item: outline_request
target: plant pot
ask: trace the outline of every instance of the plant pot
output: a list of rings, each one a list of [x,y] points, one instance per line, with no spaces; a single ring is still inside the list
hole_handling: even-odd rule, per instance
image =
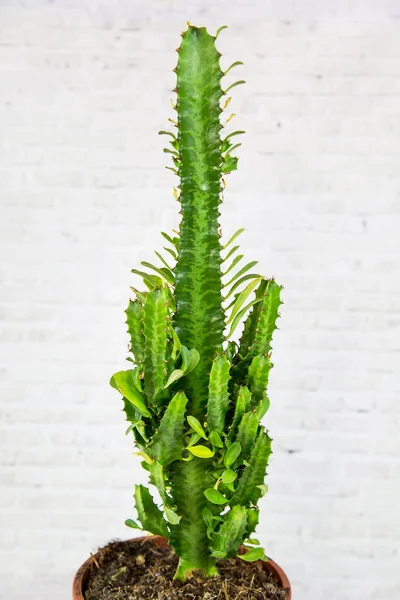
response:
[[[84,594],[89,577],[91,565],[98,557],[100,553],[97,553],[84,562],[77,572],[73,580],[72,595],[72,600],[84,600]],[[264,569],[272,574],[274,578],[280,585],[282,587],[289,590],[287,600],[291,600],[291,588],[289,580],[284,572],[271,558],[268,562],[260,561],[261,564]],[[161,546],[166,546],[168,543],[167,539],[160,536],[144,536],[135,538],[128,541],[135,543],[139,543],[150,540],[154,544]]]

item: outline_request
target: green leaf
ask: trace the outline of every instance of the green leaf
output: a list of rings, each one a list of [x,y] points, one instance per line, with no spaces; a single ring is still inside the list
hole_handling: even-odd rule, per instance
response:
[[[232,286],[228,292],[224,297],[224,301],[226,301],[231,295],[240,285],[246,281],[256,278],[260,278],[261,277],[257,274],[253,273],[254,274],[249,274],[245,275],[235,282]]]
[[[245,80],[239,80],[233,83],[224,90],[224,94],[227,94],[230,90],[239,85],[246,83]]]
[[[229,324],[234,318],[244,303],[250,295],[261,280],[263,278],[259,277],[249,283],[243,291],[239,293],[235,301],[229,318],[226,324]]]
[[[172,267],[168,264],[164,258],[158,251],[154,251],[154,252],[159,259],[170,272],[172,272]]]
[[[152,270],[156,272],[169,283],[174,286],[175,280],[172,271],[171,272],[169,268],[160,267],[162,268],[157,267],[154,265],[148,262],[142,260],[141,265],[151,269]]]
[[[218,432],[212,431],[209,436],[210,441],[213,446],[217,448],[223,448],[223,443],[219,434]]]
[[[231,327],[227,336],[228,338],[232,336],[238,324],[239,324],[243,317],[249,309],[252,306],[260,302],[262,300],[258,298],[256,298],[250,302],[241,310],[239,312],[234,319],[231,325]]]
[[[175,237],[174,239],[165,232],[161,232],[161,234],[172,246],[176,247],[177,246],[177,242]]]
[[[167,348],[167,331],[166,327],[169,314],[165,288],[152,290],[147,295],[144,307],[144,333],[146,341],[144,363],[144,373],[145,391],[150,400],[154,401],[157,395],[164,386],[165,376],[165,364]]]
[[[233,247],[229,252],[223,259],[223,262],[226,262],[240,247],[241,246],[237,245]]]
[[[224,29],[228,28],[228,26],[226,25],[222,25],[224,26],[220,26],[217,30],[215,35],[215,39],[217,39],[220,34]]]
[[[245,229],[244,228],[240,228],[234,233],[228,241],[223,247],[223,249],[225,249],[232,243],[236,240],[239,235],[245,231]],[[236,247],[239,248],[239,247],[240,246]]]
[[[268,486],[267,484],[263,484],[258,486],[256,486],[260,489],[261,493],[261,497],[265,496],[268,491]]]
[[[208,507],[204,507],[202,511],[202,515],[205,522],[208,528],[213,529],[214,527],[213,514],[209,508]]]
[[[191,428],[204,439],[206,440],[208,439],[202,426],[200,422],[194,417],[190,415],[186,418]]]
[[[228,389],[230,364],[225,355],[223,355],[216,358],[212,365],[209,383],[209,394],[207,412],[207,426],[210,431],[215,431],[219,433],[223,432],[225,427],[225,419],[229,406],[229,394]]]
[[[239,130],[232,132],[227,135],[223,140],[224,142],[230,139],[234,136],[239,135],[246,133],[244,130]]]
[[[198,446],[192,446],[187,449],[195,456],[201,458],[210,458],[214,456],[214,452],[209,448],[205,446],[201,445],[196,445]]]
[[[270,401],[268,397],[269,396],[264,395],[264,397],[261,402],[257,405],[256,410],[257,419],[260,421],[264,416],[268,410],[270,406]]]
[[[257,403],[264,398],[268,382],[269,374],[272,365],[268,356],[262,355],[256,355],[253,359],[249,367],[248,374],[248,385],[253,397]]]
[[[224,75],[225,76],[230,70],[236,66],[241,65],[243,65],[243,62],[241,61],[236,61],[233,63],[225,70]]]
[[[190,437],[190,439],[188,443],[187,444],[187,449],[196,444],[200,440],[201,436],[197,433],[193,433]]]
[[[167,381],[164,387],[167,388],[174,383],[184,376],[184,372],[180,369],[177,369],[173,371],[172,372],[169,376]]]
[[[171,357],[174,362],[181,351],[182,345],[179,339],[179,338],[173,328],[171,326],[171,331],[173,338],[173,348],[171,352]]]
[[[250,538],[246,540],[245,541],[246,545],[247,544],[259,546],[260,544],[259,540],[254,538]]]
[[[240,442],[236,441],[227,449],[227,450],[224,457],[224,464],[226,468],[229,468],[236,460],[239,456],[242,450]]]
[[[180,460],[183,449],[183,440],[184,424],[186,405],[188,401],[184,392],[178,392],[171,400],[165,412],[160,425],[153,437],[150,447],[153,458],[165,466],[176,460]]]
[[[238,429],[237,440],[241,444],[242,450],[242,458],[248,458],[257,435],[257,431],[259,426],[259,421],[256,415],[252,412],[246,412],[243,416]]]
[[[243,506],[235,505],[224,517],[224,521],[217,532],[212,544],[213,554],[215,557],[215,552],[220,552],[229,556],[236,555],[239,546],[243,538],[246,529],[247,521],[247,517],[246,508]]]
[[[258,437],[252,450],[249,462],[249,466],[246,466],[239,478],[235,492],[230,501],[232,506],[238,504],[247,506],[250,503],[256,505],[261,495],[261,491],[258,486],[262,485],[264,481],[266,469],[271,451],[271,440],[266,432],[262,430]]]
[[[264,559],[265,555],[265,553],[263,548],[253,548],[244,554],[240,555],[239,556],[240,559],[246,562],[254,562],[261,559]]]
[[[156,535],[160,535],[164,537],[168,537],[168,530],[162,513],[155,503],[148,489],[142,485],[135,485],[135,491],[134,495],[135,501],[135,505],[138,515],[138,517],[143,529]]]
[[[173,258],[176,262],[177,258],[177,255],[175,251],[170,248],[166,247],[163,247],[163,249],[169,253]]]
[[[204,495],[206,496],[207,500],[213,504],[220,505],[226,504],[228,501],[222,494],[213,488],[209,488],[205,490]]]
[[[188,375],[197,365],[200,359],[199,352],[193,347],[190,351],[184,346],[182,344],[181,349],[182,361],[181,370],[183,371],[184,375]]]
[[[164,508],[164,514],[165,518],[170,524],[175,525],[179,524],[181,518],[177,513],[172,510],[168,508]]]
[[[237,473],[234,471],[230,469],[228,469],[224,471],[222,475],[222,482],[225,484],[229,484],[234,482],[237,477]]]
[[[216,558],[221,559],[226,557],[226,553],[225,552],[214,550],[211,555]]]
[[[131,299],[125,312],[127,317],[126,321],[131,343],[130,349],[134,356],[137,364],[142,362],[144,355],[144,349],[145,341],[143,333],[143,306],[137,301],[131,301]]]
[[[257,261],[252,261],[248,263],[233,276],[228,282],[224,284],[224,287],[228,287],[232,284],[249,270],[255,266],[259,262]]]
[[[142,527],[136,523],[133,519],[128,519],[126,520],[125,521],[125,525],[131,528],[136,529],[142,530]]]
[[[160,286],[163,282],[163,280],[153,275],[143,271],[135,269],[131,269],[131,272],[140,276],[143,280],[147,287],[151,290]]]
[[[113,375],[110,380],[110,384],[113,388],[118,390],[127,400],[132,403],[139,413],[146,417],[152,417],[146,405],[143,395],[139,392],[134,384],[133,377],[135,370],[119,371]]]
[[[222,274],[223,277],[227,275],[242,259],[244,257],[243,253],[242,255],[237,255],[232,261],[230,265],[227,270],[223,273]]]

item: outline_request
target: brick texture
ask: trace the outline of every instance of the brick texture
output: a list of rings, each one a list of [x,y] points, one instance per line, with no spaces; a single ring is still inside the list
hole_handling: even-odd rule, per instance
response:
[[[123,523],[131,515],[133,483],[146,480],[128,438],[118,396],[108,385],[109,375],[124,366],[126,344],[124,310],[134,278],[129,271],[163,246],[159,231],[176,227],[178,206],[171,195],[175,175],[163,168],[168,162],[158,130],[168,126],[177,48],[186,19],[214,30],[223,23],[231,26],[219,40],[225,67],[238,58],[246,63],[225,79],[246,78],[248,84],[234,89],[231,107],[238,116],[227,126],[246,129],[237,172],[229,176],[222,217],[224,235],[246,226],[241,245],[248,259],[259,258],[261,271],[285,284],[281,329],[276,336],[270,391],[272,403],[266,420],[275,443],[269,473],[270,492],[262,503],[261,538],[269,554],[284,566],[293,583],[294,600],[381,600],[400,598],[400,397],[399,361],[400,355],[400,6],[398,0],[318,0],[164,1],[4,0],[0,1],[0,60],[1,302],[0,313],[1,393],[0,599],[69,600],[73,572],[95,547],[113,538],[130,536]]]

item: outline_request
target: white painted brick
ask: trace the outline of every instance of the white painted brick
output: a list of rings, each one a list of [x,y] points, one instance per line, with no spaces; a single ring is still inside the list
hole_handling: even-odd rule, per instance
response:
[[[1,485],[0,504],[0,598],[68,600],[73,572],[97,546],[113,538],[130,536],[123,523],[132,513],[133,483],[146,480],[128,437],[120,400],[108,386],[109,375],[123,366],[127,344],[123,314],[134,278],[129,271],[142,260],[151,260],[164,243],[158,232],[178,226],[178,207],[171,194],[177,179],[162,167],[168,163],[157,130],[168,127],[179,34],[187,20],[214,30],[225,23],[231,26],[219,39],[223,68],[239,58],[246,64],[227,77],[224,86],[243,76],[248,85],[234,89],[231,107],[238,116],[225,130],[246,129],[238,171],[229,177],[221,219],[224,236],[245,225],[241,246],[249,260],[258,259],[260,270],[285,284],[281,329],[274,342],[274,364],[270,386],[271,408],[264,420],[275,442],[269,472],[270,493],[263,499],[260,536],[270,554],[285,567],[292,581],[296,600],[384,600],[399,597],[400,489],[400,379],[398,375],[400,314],[399,171],[400,12],[397,0],[353,1],[311,0],[191,2],[176,1],[28,0],[19,3],[6,0],[0,3],[0,155],[1,207],[0,402]]]

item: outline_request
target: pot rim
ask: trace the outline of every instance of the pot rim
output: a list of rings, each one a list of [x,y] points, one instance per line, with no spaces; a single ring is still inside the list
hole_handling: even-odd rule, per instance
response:
[[[84,587],[88,579],[91,565],[100,556],[100,550],[96,553],[91,555],[80,567],[74,576],[72,588],[72,600],[85,600],[84,593]],[[268,562],[259,561],[265,569],[273,572],[282,587],[288,590],[287,600],[291,600],[291,586],[288,578],[282,568],[270,558],[269,558]],[[168,539],[155,535],[150,535],[131,538],[124,541],[139,543],[149,541],[158,545],[168,545]],[[113,543],[112,541],[109,545]]]

